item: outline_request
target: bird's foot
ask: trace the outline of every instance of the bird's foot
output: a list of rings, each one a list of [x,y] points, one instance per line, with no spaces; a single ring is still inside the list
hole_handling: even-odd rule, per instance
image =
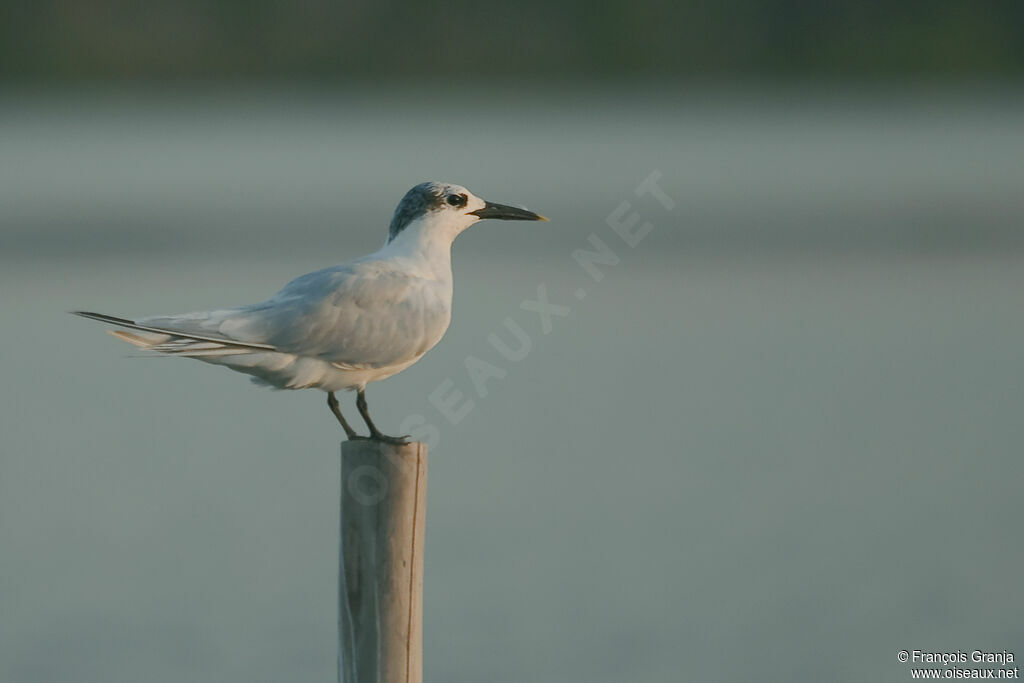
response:
[[[352,441],[377,441],[393,445],[406,445],[410,442],[411,436],[407,435],[399,437],[390,436],[379,432],[366,436],[353,433],[347,435],[347,440]]]
[[[345,435],[348,441],[366,441],[374,439],[372,436],[365,436],[353,433]]]
[[[401,437],[388,436],[378,431],[371,434],[371,436],[366,438],[393,445],[407,445],[412,437],[409,435],[399,436]]]

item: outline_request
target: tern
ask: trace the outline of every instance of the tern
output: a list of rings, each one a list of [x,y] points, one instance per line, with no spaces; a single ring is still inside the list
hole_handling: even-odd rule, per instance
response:
[[[383,435],[369,415],[365,387],[410,367],[441,340],[451,322],[453,287],[451,246],[459,234],[482,219],[546,221],[546,217],[522,208],[485,201],[458,184],[425,181],[407,192],[394,211],[385,245],[376,252],[348,263],[308,273],[289,282],[275,295],[260,303],[202,312],[127,319],[83,310],[71,313],[127,329],[109,331],[112,335],[147,350],[195,359],[250,374],[254,383],[278,389],[316,388],[326,392],[329,407],[349,439],[370,439],[402,445],[408,438]],[[341,413],[335,391],[356,390],[356,406],[371,435],[360,437]]]

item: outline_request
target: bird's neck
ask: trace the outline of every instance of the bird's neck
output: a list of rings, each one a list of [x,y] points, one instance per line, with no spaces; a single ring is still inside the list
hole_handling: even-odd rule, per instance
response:
[[[420,226],[410,226],[392,239],[377,253],[379,257],[401,262],[409,269],[431,278],[442,280],[451,280],[451,247],[454,238],[435,230],[424,229]]]

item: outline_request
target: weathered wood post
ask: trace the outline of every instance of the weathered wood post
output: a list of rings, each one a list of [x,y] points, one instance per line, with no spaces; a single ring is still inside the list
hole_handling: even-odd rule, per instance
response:
[[[427,463],[427,446],[417,442],[399,446],[366,440],[342,442],[341,449],[340,543],[339,553],[338,683],[422,683],[422,603]]]

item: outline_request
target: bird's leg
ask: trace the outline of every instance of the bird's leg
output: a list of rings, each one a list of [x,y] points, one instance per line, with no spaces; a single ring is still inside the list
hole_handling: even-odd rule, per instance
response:
[[[403,445],[408,443],[410,436],[394,437],[381,433],[372,420],[368,412],[368,408],[366,400],[364,387],[357,390],[357,398],[356,405],[371,434],[370,438],[394,445]]]
[[[365,439],[368,437],[362,437],[358,435],[343,416],[340,410],[339,405],[334,392],[328,392],[327,402],[329,407],[343,428],[349,440]]]

